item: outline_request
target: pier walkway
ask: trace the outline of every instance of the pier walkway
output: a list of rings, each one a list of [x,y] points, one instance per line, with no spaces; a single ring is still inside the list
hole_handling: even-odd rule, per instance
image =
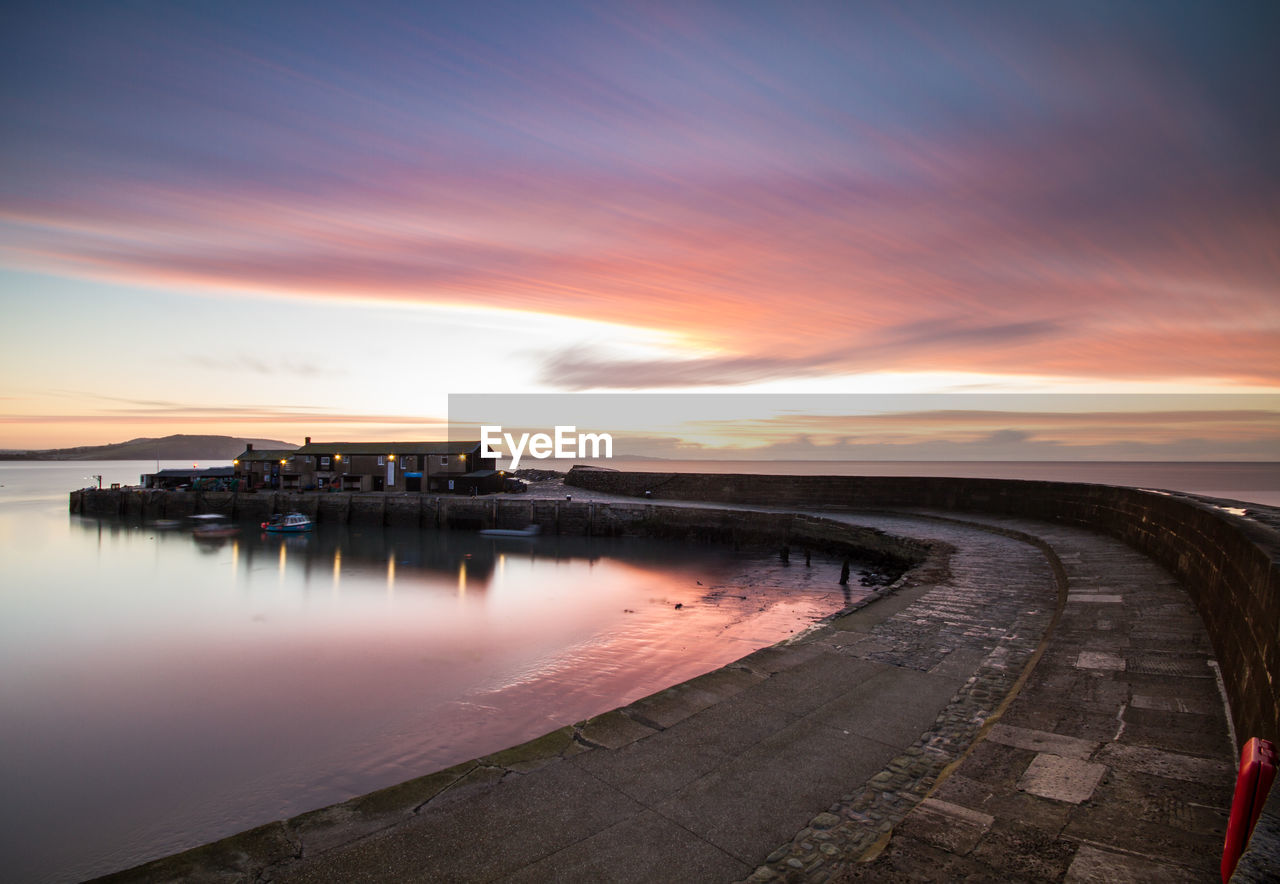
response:
[[[891,593],[788,642],[758,652],[732,665],[510,750],[112,876],[110,880],[245,880],[281,882],[501,881],[648,882],[994,880],[1095,881],[1214,881],[1234,779],[1234,752],[1207,637],[1187,593],[1161,568],[1115,539],[1035,521],[924,512],[823,514],[946,546]]]

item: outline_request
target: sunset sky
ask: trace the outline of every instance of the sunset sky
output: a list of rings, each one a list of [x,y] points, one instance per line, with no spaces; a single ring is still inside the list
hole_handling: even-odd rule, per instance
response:
[[[317,439],[442,438],[447,394],[662,391],[784,394],[1006,392],[1202,394],[1193,428],[1167,437],[1181,456],[1196,456],[1187,440],[1255,433],[1240,457],[1280,451],[1280,66],[1280,3],[1157,3],[828,2],[614,3],[9,3],[0,20],[0,449],[95,444],[178,432]],[[1231,399],[1219,424],[1204,414],[1220,394],[1254,394],[1245,411]]]

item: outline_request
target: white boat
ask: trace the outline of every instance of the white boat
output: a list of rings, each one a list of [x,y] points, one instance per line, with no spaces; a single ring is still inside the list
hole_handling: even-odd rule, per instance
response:
[[[263,523],[262,527],[269,533],[303,533],[313,530],[313,521],[303,514],[295,512],[291,512],[278,519]]]
[[[195,524],[191,534],[198,539],[214,539],[234,536],[239,533],[239,528],[227,520],[224,515],[207,513],[193,515],[189,517]]]
[[[479,535],[494,537],[537,537],[540,533],[540,526],[535,524],[522,529],[480,529]]]

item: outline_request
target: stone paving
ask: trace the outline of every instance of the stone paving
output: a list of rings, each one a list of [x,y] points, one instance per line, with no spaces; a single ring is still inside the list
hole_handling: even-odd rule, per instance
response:
[[[1052,547],[1065,570],[1068,590],[1063,611],[1042,658],[1000,719],[964,759],[896,829],[881,851],[865,863],[846,858],[831,878],[774,876],[790,880],[872,881],[947,880],[1151,881],[1160,882],[1220,880],[1218,869],[1234,777],[1234,753],[1206,633],[1185,591],[1163,570],[1122,544],[1080,531],[1046,524],[987,519],[992,524],[1033,532]]]
[[[728,667],[519,747],[121,874],[115,880],[299,881],[951,881],[1206,881],[1217,869],[1234,771],[1233,754],[1206,636],[1184,590],[1149,560],[1108,538],[1048,524],[927,514],[821,514],[936,543],[938,553],[891,592],[782,645],[762,650]]]
[[[802,829],[790,843],[777,848],[747,880],[753,882],[779,880],[825,882],[836,864],[867,853],[931,792],[943,772],[963,755],[1022,675],[1054,617],[1064,588],[1030,535],[1007,528],[1003,531],[1021,543],[1011,542],[1008,536],[975,534],[972,529],[939,520],[922,525],[906,519],[859,517],[855,521],[905,536],[927,536],[959,544],[950,559],[950,579],[927,590],[908,606],[861,632],[867,618],[846,617],[832,625],[833,630],[860,638],[848,650],[891,665],[927,670],[946,665],[971,674],[926,732],[857,791],[846,794]],[[1001,561],[1000,579],[993,578],[991,562]]]

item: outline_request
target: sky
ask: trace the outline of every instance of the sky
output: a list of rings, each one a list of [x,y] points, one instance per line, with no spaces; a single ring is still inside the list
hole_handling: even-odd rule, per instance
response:
[[[1178,457],[1210,456],[1251,426],[1234,456],[1279,460],[1280,341],[1280,56],[1274,50],[1280,6],[1265,2],[360,3],[8,3],[0,21],[0,448],[59,447],[181,432],[300,439],[441,439],[449,394],[667,393],[796,395],[997,393],[1154,395],[1174,421],[1143,440],[1167,439]],[[1166,397],[1196,393],[1194,432]]]

